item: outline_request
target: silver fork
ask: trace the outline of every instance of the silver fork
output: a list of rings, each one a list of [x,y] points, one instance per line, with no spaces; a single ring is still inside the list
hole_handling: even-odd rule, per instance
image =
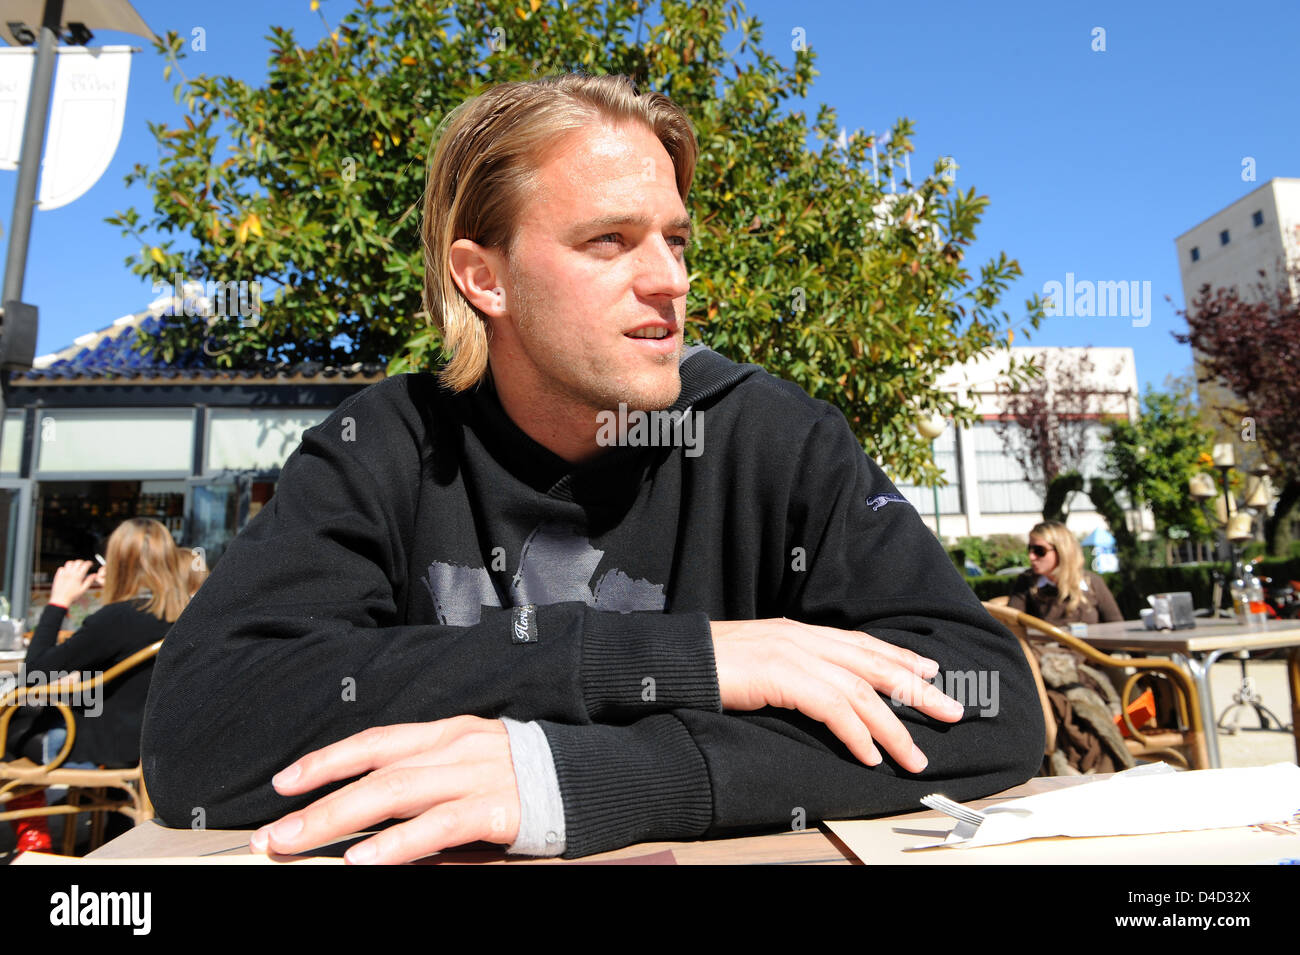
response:
[[[986,818],[984,813],[966,806],[940,794],[932,794],[922,798],[920,802],[929,808],[939,811],[971,826],[978,827]]]

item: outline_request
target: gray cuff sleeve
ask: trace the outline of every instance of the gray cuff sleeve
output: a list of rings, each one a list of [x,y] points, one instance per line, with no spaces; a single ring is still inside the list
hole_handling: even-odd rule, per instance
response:
[[[502,721],[507,729],[520,800],[520,824],[516,841],[507,848],[507,853],[536,856],[558,856],[566,850],[566,837],[564,808],[550,746],[545,734],[536,722],[523,723],[503,717]]]

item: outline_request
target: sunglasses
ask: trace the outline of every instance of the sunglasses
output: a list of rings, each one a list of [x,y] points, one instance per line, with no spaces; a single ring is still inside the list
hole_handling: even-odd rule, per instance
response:
[[[1027,549],[1029,554],[1035,557],[1040,558],[1045,557],[1050,550],[1054,550],[1053,547],[1040,545],[1029,545]]]

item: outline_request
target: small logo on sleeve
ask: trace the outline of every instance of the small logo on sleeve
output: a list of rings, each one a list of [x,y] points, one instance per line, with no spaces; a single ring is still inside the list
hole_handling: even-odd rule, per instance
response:
[[[877,511],[887,504],[896,502],[910,504],[905,497],[897,494],[880,494],[869,497],[865,502],[872,507],[873,511]]]
[[[538,642],[538,632],[536,622],[536,607],[531,604],[513,608],[512,615],[512,642],[517,644]]]

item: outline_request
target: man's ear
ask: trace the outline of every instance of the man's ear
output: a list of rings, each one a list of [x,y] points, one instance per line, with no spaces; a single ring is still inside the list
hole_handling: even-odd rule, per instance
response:
[[[452,243],[449,259],[452,276],[457,286],[468,301],[489,318],[499,318],[507,315],[505,297],[502,285],[506,271],[504,260],[498,252],[467,239],[459,239]]]

